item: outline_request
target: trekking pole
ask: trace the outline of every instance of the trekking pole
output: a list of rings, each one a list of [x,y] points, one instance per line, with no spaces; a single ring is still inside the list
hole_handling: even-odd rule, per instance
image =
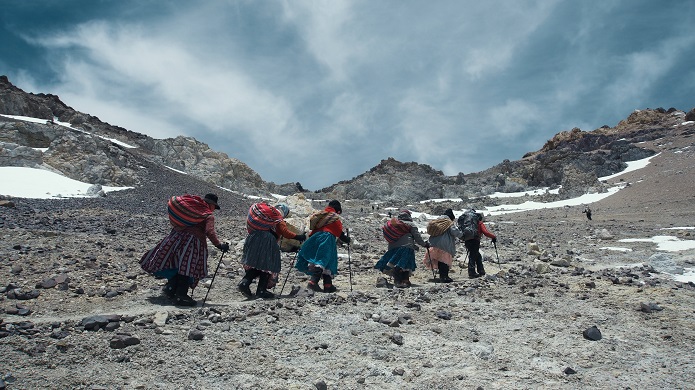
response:
[[[467,246],[466,248],[466,270],[468,267],[468,265],[470,261],[469,256],[469,251]],[[460,271],[461,274],[462,270],[462,268]]]
[[[350,290],[352,293],[353,289],[352,282],[351,261],[351,244],[352,243],[348,242],[348,260],[349,274]],[[350,232],[349,227],[346,231],[347,237],[350,238]]]
[[[210,286],[209,286],[204,299],[202,303],[201,307],[204,307],[206,301],[211,288],[213,283],[214,283],[215,278],[218,271],[222,262],[222,259],[226,252],[227,251],[222,251],[222,255],[221,255],[211,281]]]
[[[294,265],[298,252],[299,251],[296,251],[294,256],[288,269],[288,271],[284,282],[280,291],[280,294],[278,294],[277,299],[279,299],[282,294],[283,291],[287,281],[289,277],[289,275]]]
[[[497,248],[496,242],[497,241],[493,242],[493,244],[495,248],[496,255],[498,264],[498,266],[500,269],[501,271],[501,267],[498,253]]]
[[[436,280],[436,275],[433,267],[432,260],[429,247],[426,247],[427,251],[427,255],[429,262],[429,264],[431,268],[433,276],[433,279]]]

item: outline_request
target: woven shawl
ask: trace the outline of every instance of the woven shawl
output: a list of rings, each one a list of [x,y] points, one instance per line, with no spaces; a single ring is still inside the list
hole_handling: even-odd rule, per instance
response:
[[[257,203],[252,205],[249,211],[247,221],[247,231],[250,233],[259,230],[274,230],[277,224],[282,221],[282,214],[275,207],[262,203]]]
[[[310,230],[318,229],[330,224],[336,221],[340,218],[338,214],[334,212],[330,212],[323,210],[315,212],[310,216],[309,225]]]
[[[439,236],[443,234],[453,225],[453,220],[452,222],[450,218],[446,217],[445,218],[441,218],[430,221],[427,226],[427,232],[430,236],[434,237],[435,236]]]
[[[200,196],[185,194],[187,195],[176,196],[172,196],[167,203],[167,208],[170,222],[173,226],[186,227],[197,225],[206,219],[212,212],[207,202]]]
[[[405,234],[409,234],[411,229],[410,225],[409,225],[395,217],[394,217],[385,224],[382,228],[385,239],[390,243],[395,242]]]

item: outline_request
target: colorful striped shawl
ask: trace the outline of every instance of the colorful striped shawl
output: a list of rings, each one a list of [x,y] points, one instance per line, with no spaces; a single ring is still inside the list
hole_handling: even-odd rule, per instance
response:
[[[310,220],[309,229],[314,230],[319,229],[336,221],[340,219],[340,217],[337,213],[324,210],[315,212],[310,216]]]
[[[167,208],[170,222],[173,226],[184,227],[194,226],[204,221],[207,217],[213,213],[208,204],[203,198],[199,196],[185,194],[187,195],[173,196],[168,200]]]
[[[247,229],[248,233],[259,230],[269,231],[268,230],[274,231],[276,225],[283,220],[282,215],[275,207],[262,203],[257,203],[252,205],[249,211],[247,221]]]
[[[390,243],[395,242],[404,235],[410,233],[411,226],[395,217],[394,217],[386,223],[382,228],[385,239]]]

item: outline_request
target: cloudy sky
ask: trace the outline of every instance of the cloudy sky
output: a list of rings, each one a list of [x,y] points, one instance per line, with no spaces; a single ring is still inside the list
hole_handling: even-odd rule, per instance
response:
[[[449,175],[475,172],[538,149],[555,133],[576,127],[589,131],[604,125],[614,126],[636,109],[664,107],[687,111],[695,107],[695,0],[486,0],[245,1],[65,0],[3,0],[0,9],[0,72],[25,91],[57,94],[67,105],[112,124],[159,138],[189,135],[248,164],[266,180],[278,183],[298,182],[311,191],[362,174],[387,157],[431,165]]]

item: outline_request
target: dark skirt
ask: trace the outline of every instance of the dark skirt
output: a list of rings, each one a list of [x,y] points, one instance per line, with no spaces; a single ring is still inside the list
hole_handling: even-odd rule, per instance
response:
[[[295,268],[309,275],[316,266],[321,267],[327,275],[337,275],[338,260],[336,238],[332,233],[321,231],[310,236],[303,244],[297,256]]]
[[[406,246],[401,246],[387,251],[376,264],[374,267],[375,268],[383,272],[387,272],[397,267],[409,271],[414,271],[416,268],[415,252],[413,249]]]
[[[173,230],[153,248],[142,256],[139,262],[143,270],[158,277],[165,277],[170,278],[176,274],[180,274],[192,278],[191,283],[192,287],[196,286],[199,280],[207,276],[207,259],[208,255],[207,244],[188,232]]]
[[[244,266],[271,273],[279,273],[281,269],[281,252],[276,237],[269,231],[262,231],[258,230],[249,234],[245,240],[241,262]]]

